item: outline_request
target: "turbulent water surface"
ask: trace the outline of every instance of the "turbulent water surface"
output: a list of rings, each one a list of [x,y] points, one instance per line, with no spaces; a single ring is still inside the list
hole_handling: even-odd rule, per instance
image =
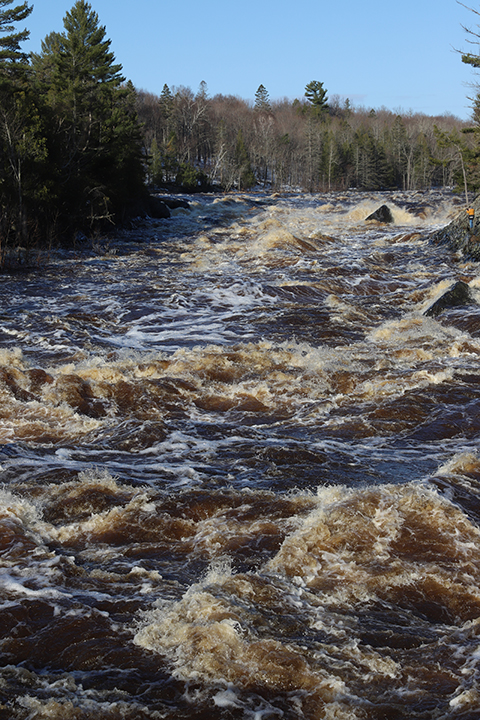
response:
[[[179,209],[170,220],[145,221],[112,241],[100,240],[93,253],[66,253],[42,272],[2,277],[0,320],[0,644],[0,717],[15,720],[271,719],[401,720],[405,718],[474,720],[480,717],[479,665],[480,659],[480,305],[480,268],[429,242],[428,233],[446,224],[459,207],[454,198],[432,191],[424,194],[247,195],[191,198],[191,210]],[[473,303],[429,316],[425,311],[457,280],[468,282]],[[393,210],[394,225],[367,223],[364,218],[384,202]]]

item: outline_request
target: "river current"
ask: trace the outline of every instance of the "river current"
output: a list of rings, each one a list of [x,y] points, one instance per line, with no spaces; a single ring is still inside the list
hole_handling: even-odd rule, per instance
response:
[[[98,238],[92,249],[61,253],[36,271],[2,276],[0,286],[0,718],[7,720],[214,720],[218,719],[283,720],[478,720],[480,713],[480,309],[480,266],[430,242],[429,235],[461,210],[460,201],[447,192],[191,196],[189,209],[176,209],[169,220],[140,220],[114,238]],[[458,279],[469,284],[472,303],[430,315],[425,312]],[[384,202],[393,213],[394,224],[382,225],[364,219]]]

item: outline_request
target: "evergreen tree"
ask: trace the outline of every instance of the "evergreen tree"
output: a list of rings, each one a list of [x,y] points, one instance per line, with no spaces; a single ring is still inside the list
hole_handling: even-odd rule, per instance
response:
[[[262,83],[258,88],[255,94],[255,99],[254,110],[258,112],[262,112],[271,113],[271,106],[268,92]]]
[[[42,44],[42,52],[32,58],[36,82],[45,99],[46,112],[50,114],[52,130],[49,141],[51,167],[55,171],[61,213],[72,230],[100,220],[111,219],[123,212],[125,206],[143,192],[143,166],[141,152],[141,137],[135,109],[135,92],[131,84],[125,85],[120,64],[116,63],[105,28],[99,24],[98,15],[85,0],[78,0],[64,18],[65,32],[49,34]]]
[[[313,111],[317,116],[322,116],[328,112],[327,92],[323,86],[323,83],[319,81],[310,81],[305,88],[305,96],[310,103]]]
[[[474,53],[466,52],[461,54],[461,59],[465,64],[469,64],[476,69],[480,68],[480,56],[478,51]],[[463,27],[466,32],[468,40],[468,42],[478,48],[479,43],[480,39],[480,33],[476,31],[469,28]],[[480,16],[480,12],[470,7],[463,5],[475,15]],[[480,26],[477,25],[478,29]]]
[[[15,32],[15,24],[24,20],[29,16],[33,9],[25,2],[13,8],[3,9],[12,4],[13,0],[0,0],[0,41],[0,84],[11,79],[12,75],[16,75],[19,69],[24,69],[28,55],[21,50],[21,43],[27,40],[30,32],[26,29]]]
[[[374,190],[388,187],[390,183],[390,177],[389,168],[384,147],[380,140],[376,140],[371,130],[372,129],[362,128],[355,133],[355,146],[354,150],[355,166],[355,179],[358,189]]]
[[[196,100],[202,102],[206,102],[208,99],[208,89],[206,81],[202,80],[199,85],[199,88],[196,96]]]
[[[164,123],[164,136],[163,141],[167,142],[172,127],[174,111],[174,98],[168,85],[164,84],[159,100],[162,115]]]
[[[22,51],[20,46],[29,36],[28,30],[15,31],[15,23],[21,22],[27,18],[32,10],[26,2],[13,8],[7,8],[13,0],[0,0],[0,81],[0,242],[12,237],[26,245],[28,240],[27,225],[27,203],[41,190],[32,179],[32,169],[44,150],[40,134],[40,124],[33,97],[28,84],[28,55]]]
[[[178,160],[176,157],[176,146],[177,144],[175,130],[175,99],[168,85],[164,84],[159,100],[159,104],[161,115],[161,123],[162,135],[160,148],[161,162],[164,171],[162,174],[158,173],[156,182],[160,185],[163,180],[168,182],[174,179],[178,170]]]

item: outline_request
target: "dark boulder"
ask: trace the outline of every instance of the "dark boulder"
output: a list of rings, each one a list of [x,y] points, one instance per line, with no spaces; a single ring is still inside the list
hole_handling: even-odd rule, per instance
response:
[[[190,210],[190,204],[186,200],[179,198],[161,196],[155,196],[162,202],[170,209],[174,209],[181,208],[185,209]]]
[[[368,216],[364,221],[376,221],[382,223],[393,223],[394,221],[393,215],[387,205],[383,204],[373,213]]]
[[[166,205],[164,201],[154,195],[150,195],[146,204],[146,212],[149,217],[156,219],[165,219],[170,218],[171,215],[169,207]]]
[[[443,310],[454,307],[475,304],[475,301],[471,294],[468,284],[463,281],[458,281],[439,298],[423,313],[427,316],[434,317],[440,314]]]
[[[167,219],[171,217],[170,209],[164,201],[164,199],[152,194],[145,192],[142,196],[131,201],[124,207],[120,218],[123,223],[127,223],[135,218]]]

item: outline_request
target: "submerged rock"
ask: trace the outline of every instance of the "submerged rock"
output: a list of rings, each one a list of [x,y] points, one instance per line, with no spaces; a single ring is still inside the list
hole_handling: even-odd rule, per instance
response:
[[[393,223],[394,221],[393,215],[387,205],[383,204],[373,213],[368,216],[364,221],[372,221],[372,220],[383,223]]]
[[[423,314],[427,316],[434,317],[438,315],[445,309],[453,307],[470,305],[476,303],[472,296],[468,284],[463,281],[457,281],[454,285],[432,304]]]

